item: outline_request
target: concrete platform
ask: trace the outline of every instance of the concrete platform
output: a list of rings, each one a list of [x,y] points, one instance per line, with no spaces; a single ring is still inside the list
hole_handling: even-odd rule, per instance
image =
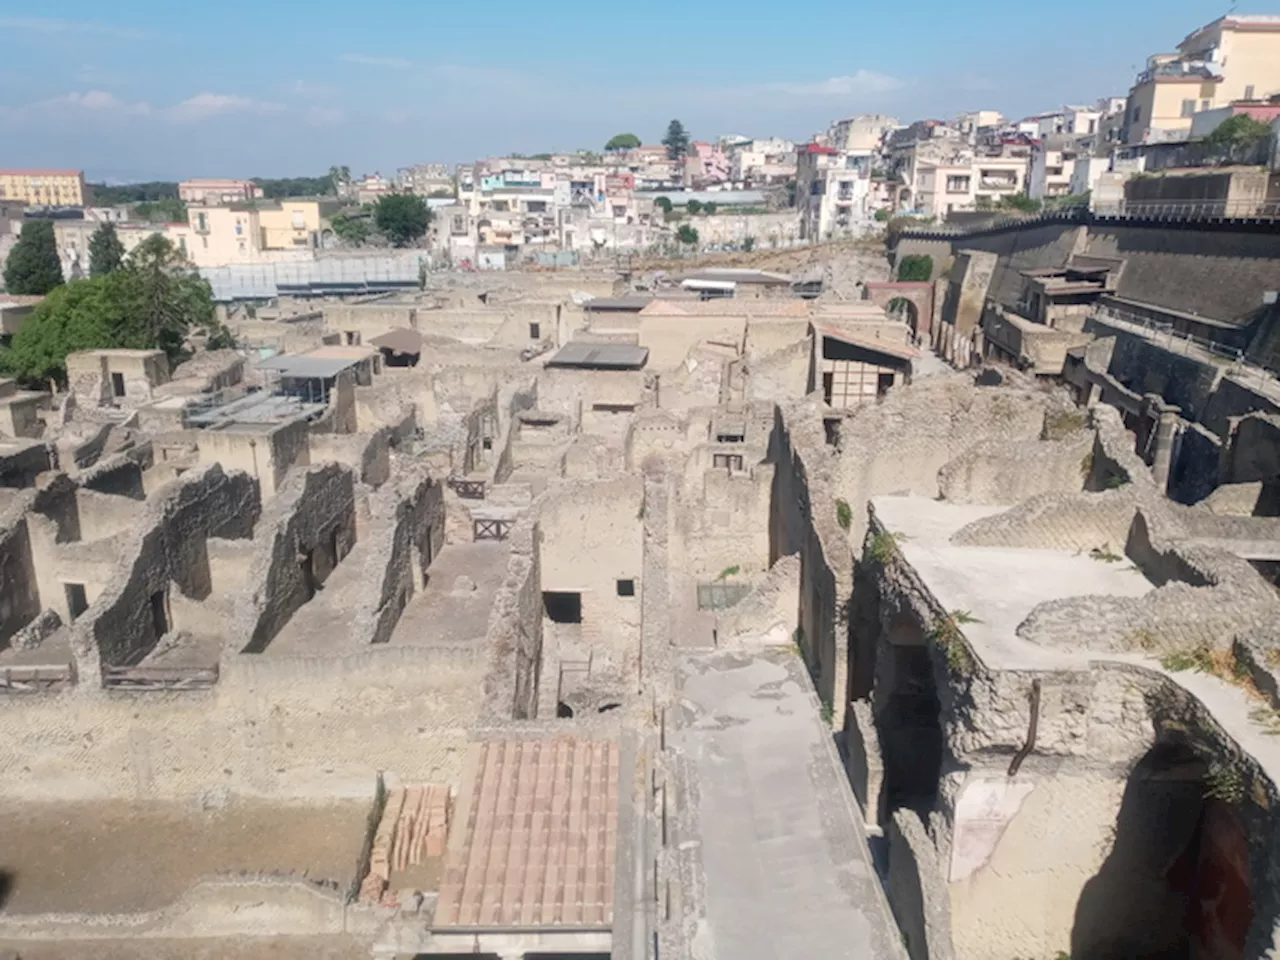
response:
[[[682,694],[673,745],[683,753],[688,780],[681,791],[693,809],[683,812],[678,837],[691,860],[703,901],[694,905],[697,918],[689,954],[701,960],[793,960],[800,957],[893,960],[906,955],[878,880],[865,839],[865,828],[803,665],[792,650],[779,648],[755,653],[728,651],[685,658],[679,666]]]
[[[1140,597],[1155,588],[1129,561],[1110,563],[1091,558],[1088,554],[1052,549],[958,546],[951,543],[951,537],[966,524],[1008,510],[1003,506],[954,504],[916,496],[881,496],[871,500],[876,514],[888,531],[903,535],[897,547],[946,611],[966,611],[977,620],[963,625],[963,632],[982,661],[991,669],[1038,670],[1082,667],[1097,655],[1047,649],[1016,636],[1016,629],[1037,605],[1048,601],[1086,595]]]

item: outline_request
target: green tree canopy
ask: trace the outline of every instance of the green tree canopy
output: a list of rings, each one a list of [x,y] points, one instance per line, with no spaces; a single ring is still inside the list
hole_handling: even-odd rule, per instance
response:
[[[699,240],[699,235],[697,230],[689,224],[685,223],[680,225],[676,233],[676,238],[681,244],[696,245]]]
[[[999,204],[1001,209],[1012,210],[1028,213],[1036,213],[1041,210],[1042,204],[1040,200],[1035,199],[1024,193],[1001,197]]]
[[[606,144],[604,148],[606,152],[620,152],[632,150],[640,147],[642,142],[639,137],[632,133],[622,133],[612,137]]]
[[[367,242],[373,231],[373,227],[368,215],[357,211],[355,212],[336,212],[330,218],[330,225],[338,239],[351,246],[360,246]]]
[[[682,123],[678,119],[674,119],[668,125],[667,132],[661,143],[667,148],[667,155],[670,160],[680,160],[689,153],[690,138]]]
[[[65,380],[65,357],[77,350],[115,348],[164,349],[172,361],[182,357],[187,335],[194,330],[205,330],[218,335],[211,290],[167,239],[157,233],[148,238],[126,258],[123,267],[109,273],[58,287],[35,308],[14,338],[11,348],[5,356],[5,368],[28,381]]]
[[[431,217],[430,209],[422,198],[406,194],[390,194],[379,199],[374,212],[374,221],[378,229],[397,247],[405,247],[421,238],[427,231]]]
[[[124,264],[124,249],[113,223],[105,222],[93,233],[88,246],[90,265],[90,275],[94,277],[102,276],[118,269]]]
[[[45,295],[64,282],[56,246],[53,221],[38,220],[24,222],[19,239],[10,252],[4,271],[5,286],[8,292],[17,295]]]
[[[162,198],[157,200],[140,202],[135,206],[134,211],[139,217],[153,223],[186,223],[188,219],[186,203],[177,198]]]
[[[1270,125],[1245,114],[1237,114],[1220,123],[1203,141],[1211,145],[1228,145],[1270,137],[1273,130]]]
[[[696,215],[702,211],[703,207],[702,203],[696,199],[692,199],[687,202],[686,207],[690,215]]]
[[[928,255],[907,255],[902,258],[898,265],[897,280],[901,282],[927,282],[931,280],[934,266],[932,257]]]
[[[671,214],[673,207],[671,200],[665,196],[658,196],[655,201],[655,205],[661,209],[666,214]]]
[[[715,215],[719,206],[714,201],[706,203],[703,207],[703,212],[707,215]]]

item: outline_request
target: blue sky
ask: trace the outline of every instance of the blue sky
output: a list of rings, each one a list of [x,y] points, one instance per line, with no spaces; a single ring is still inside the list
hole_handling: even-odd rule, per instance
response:
[[[839,116],[880,111],[908,120],[986,107],[1019,115],[1123,93],[1148,54],[1170,49],[1191,30],[1227,12],[1226,3],[1194,0],[1078,0],[1064,5],[1005,0],[958,6],[949,0],[815,0],[795,5],[757,0],[700,0],[698,4],[653,6],[582,0],[456,2],[387,0],[375,6],[312,0],[307,5],[226,0],[215,5],[156,1],[21,3],[0,2],[0,167],[83,167],[91,177],[121,180],[202,176],[278,176],[322,173],[332,164],[347,164],[357,174],[428,161],[457,162],[491,154],[598,148],[614,133],[630,131],[653,143],[675,116],[699,139],[727,133],[804,139]],[[1241,4],[1240,13],[1280,13],[1280,0]]]

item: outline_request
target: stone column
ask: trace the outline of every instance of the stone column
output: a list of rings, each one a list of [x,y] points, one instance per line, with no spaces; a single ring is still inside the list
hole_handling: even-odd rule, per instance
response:
[[[1167,491],[1171,470],[1174,443],[1178,434],[1179,407],[1161,404],[1158,410],[1158,418],[1155,429],[1155,440],[1152,465],[1153,476],[1162,491]]]

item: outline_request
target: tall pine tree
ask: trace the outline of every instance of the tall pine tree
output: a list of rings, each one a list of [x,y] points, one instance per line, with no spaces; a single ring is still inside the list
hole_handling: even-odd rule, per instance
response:
[[[19,239],[11,251],[5,265],[4,274],[6,289],[10,294],[44,296],[64,282],[56,245],[52,221],[37,220],[24,223]]]
[[[668,159],[675,161],[681,160],[689,153],[690,139],[682,123],[677,119],[673,119],[668,126],[666,134],[662,142],[667,149]]]
[[[120,268],[124,260],[124,249],[113,223],[105,222],[95,232],[91,238],[88,247],[91,277],[103,276]]]

